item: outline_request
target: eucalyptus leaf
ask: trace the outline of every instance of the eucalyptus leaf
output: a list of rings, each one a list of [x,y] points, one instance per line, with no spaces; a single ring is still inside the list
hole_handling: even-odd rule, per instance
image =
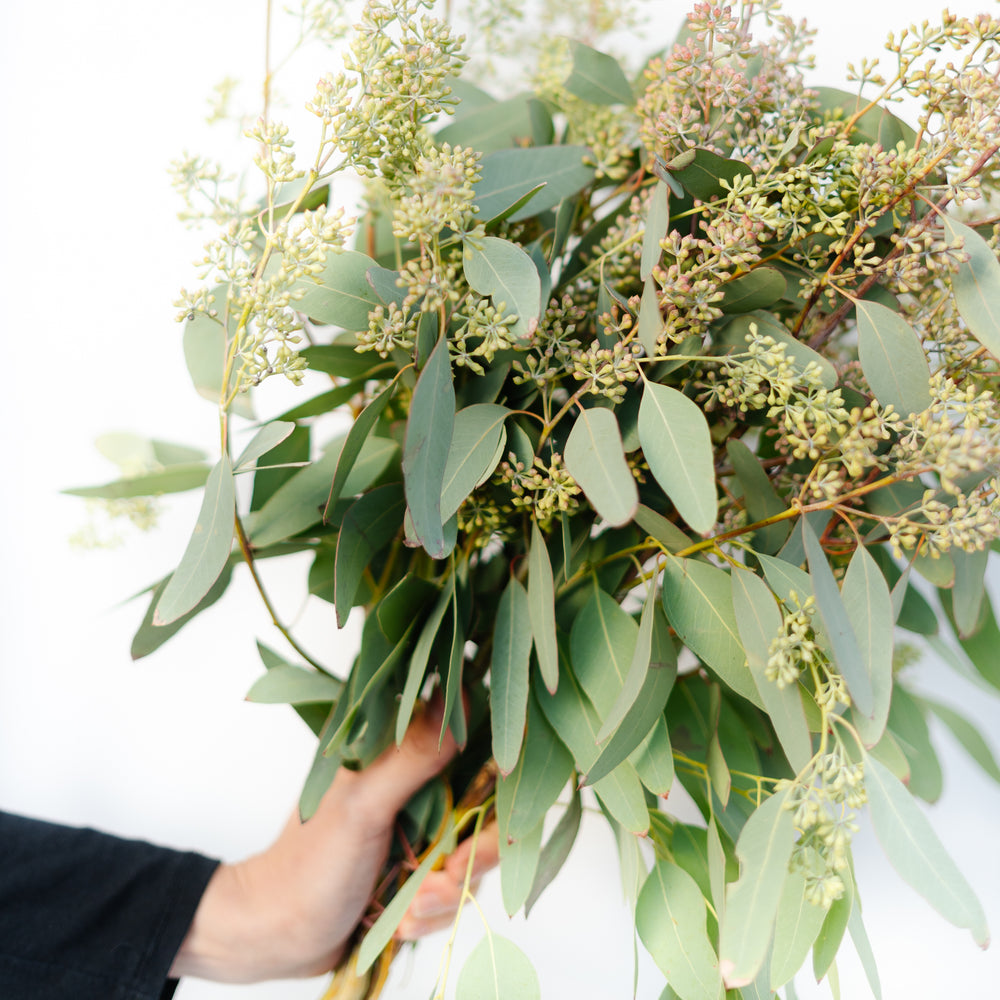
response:
[[[570,93],[588,102],[601,105],[632,104],[634,100],[631,87],[619,63],[612,57],[578,41],[571,40],[572,70],[563,85]]]
[[[533,885],[540,857],[543,828],[543,824],[540,820],[535,828],[518,838],[514,839],[501,833],[499,844],[499,855],[501,892],[504,908],[508,915],[512,916],[519,911],[526,901]]]
[[[718,959],[707,935],[705,902],[697,885],[687,872],[668,861],[659,861],[649,874],[640,892],[636,909],[636,927],[644,945],[679,997],[685,1000],[721,1000],[724,992]]]
[[[518,338],[524,338],[535,328],[541,311],[541,280],[537,269],[530,256],[517,245],[501,238],[487,236],[480,239],[465,241],[463,255],[464,273],[470,287],[481,295],[490,297],[495,307],[503,307],[505,316],[515,316],[515,321],[510,328],[511,333]]]
[[[856,303],[858,319],[858,351],[862,370],[877,400],[883,407],[891,405],[901,417],[923,412],[932,402],[929,388],[930,372],[928,361],[916,332],[897,312],[877,303],[860,300]]]
[[[638,431],[644,455],[656,480],[676,507],[678,512],[695,531],[706,534],[717,520],[718,506],[712,443],[706,418],[698,405],[674,388],[647,381],[644,388],[639,413]]]
[[[235,490],[231,461],[225,453],[209,474],[200,511],[192,535],[179,564],[166,586],[156,606],[153,619],[153,625],[167,625],[189,612],[203,599],[222,572],[228,560],[233,540],[235,505]]]
[[[551,142],[553,126],[551,119],[542,102],[529,95],[519,95],[503,101],[491,101],[486,107],[461,115],[435,133],[436,142],[463,146],[487,154],[516,147],[536,146]],[[467,111],[467,103],[463,100],[460,108]]]
[[[651,190],[642,245],[640,268],[640,279],[646,283],[653,270],[659,262],[662,254],[661,242],[667,233],[669,222],[669,190],[665,181],[659,179]],[[655,352],[649,351],[647,346],[647,354],[653,356]]]
[[[960,264],[952,286],[959,313],[976,339],[996,358],[1000,358],[1000,263],[995,252],[975,230],[941,214],[940,218],[949,241],[954,242],[961,238],[964,250],[969,256],[969,260]]]
[[[680,185],[693,196],[704,202],[710,201],[717,197],[726,197],[727,189],[719,180],[723,180],[730,184],[739,176],[753,174],[752,169],[745,163],[739,160],[725,158],[707,149],[697,148],[687,150],[666,164],[665,168]]]
[[[806,896],[806,876],[802,870],[794,870],[786,874],[779,901],[775,924],[775,933],[770,968],[770,987],[774,990],[785,985],[796,973],[804,963],[823,924],[827,910],[810,902]]]
[[[625,458],[618,424],[612,411],[600,408],[581,410],[566,442],[564,456],[566,467],[600,516],[611,525],[621,525],[631,521],[638,505],[638,490]]]
[[[658,287],[652,276],[647,276],[644,280],[643,292],[640,301],[637,325],[637,337],[648,357],[656,357],[658,350],[658,340],[664,327],[659,301]]]
[[[359,252],[338,250],[327,253],[322,272],[317,275],[300,278],[293,288],[302,294],[295,303],[295,308],[319,323],[332,325],[351,332],[367,330],[370,311],[381,303],[367,277],[367,272],[376,264],[371,258]]]
[[[523,626],[529,619],[528,595],[524,587],[515,577],[506,586],[497,608],[490,672],[490,684],[492,717],[493,754],[502,774],[508,775],[517,764],[523,739],[526,719],[529,681],[528,671],[532,640],[530,631]]]
[[[574,790],[567,806],[541,851],[533,885],[525,903],[526,917],[538,899],[562,868],[569,855],[578,833],[582,814],[581,796],[578,790]]]
[[[770,479],[751,450],[740,439],[727,441],[727,454],[742,487],[747,515],[751,523],[757,523],[782,514],[786,509],[785,504],[778,495]],[[787,538],[792,526],[790,520],[786,519],[758,529],[754,532],[753,541],[755,549],[770,554],[776,552]]]
[[[865,786],[868,794],[872,823],[877,837],[889,861],[903,879],[925,898],[946,919],[958,927],[970,929],[974,939],[983,949],[989,944],[989,935],[982,907],[968,883],[942,845],[925,816],[909,793],[894,775],[872,756],[865,758]]]
[[[273,667],[253,684],[246,696],[247,701],[265,704],[301,704],[331,702],[335,701],[343,687],[343,683],[325,674],[292,665],[284,664]]]
[[[185,324],[183,339],[183,349],[186,364],[195,389],[202,397],[218,405],[222,399],[228,347],[227,331],[220,321],[202,312],[196,312],[189,317]],[[231,405],[234,412],[242,416],[253,419],[253,409],[247,393],[236,393]],[[238,366],[232,364],[225,395],[229,395],[235,387]],[[225,290],[216,289],[224,298]]]
[[[483,478],[492,472],[499,460],[498,447],[509,410],[501,405],[483,403],[463,408],[455,414],[454,427],[443,480],[441,504],[441,513],[444,520],[449,519]]]
[[[159,471],[130,476],[98,486],[69,488],[61,491],[66,494],[87,498],[120,499],[152,496],[186,491],[204,486],[212,469],[205,463],[190,463],[178,465]]]
[[[590,599],[578,614],[571,630],[570,650],[574,673],[602,719],[610,712],[625,682],[637,643],[638,629],[634,620],[609,594],[595,587]],[[648,665],[649,646],[643,651]],[[650,631],[653,619],[650,614]]]
[[[447,553],[443,527],[445,519],[442,515],[442,491],[452,437],[455,415],[455,401],[447,338],[442,337],[430,354],[417,382],[411,402],[403,451],[403,470],[406,500],[417,540],[433,558],[440,558]]]
[[[773,305],[784,295],[787,286],[785,276],[776,268],[761,266],[742,274],[723,284],[721,288],[723,295],[718,307],[725,313],[747,313]]]
[[[283,442],[295,429],[295,423],[275,421],[264,425],[254,436],[241,453],[234,463],[234,473],[251,467],[263,456]]]
[[[541,991],[537,974],[529,959],[519,947],[508,939],[488,931],[470,954],[462,968],[457,981],[455,1000],[510,1000],[515,997],[519,1000],[541,1000]]]
[[[720,965],[727,988],[746,986],[753,981],[766,958],[792,849],[797,836],[791,812],[785,808],[786,795],[776,793],[754,811],[746,823],[736,845],[736,851],[741,867],[739,879],[728,887],[725,913],[720,926]]]
[[[922,697],[918,701],[928,708],[944,724],[967,753],[994,781],[1000,783],[1000,766],[980,731],[965,717],[951,708],[935,701]]]
[[[558,684],[559,656],[558,652],[555,613],[554,581],[552,567],[547,546],[537,522],[533,520],[530,548],[528,556],[529,569],[528,588],[529,613],[534,647],[542,677],[549,691],[554,693]]]

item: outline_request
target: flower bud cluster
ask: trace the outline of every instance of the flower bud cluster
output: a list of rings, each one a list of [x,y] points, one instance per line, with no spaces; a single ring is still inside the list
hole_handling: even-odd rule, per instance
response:
[[[484,374],[484,368],[477,358],[491,364],[497,352],[518,346],[517,338],[511,333],[511,328],[516,322],[516,316],[506,313],[506,302],[501,302],[494,304],[484,297],[467,300],[464,323],[449,342],[453,360],[457,365],[468,367],[480,375]]]
[[[602,347],[598,341],[593,341],[589,349],[576,352],[572,359],[572,373],[575,380],[588,382],[588,390],[591,394],[603,396],[618,404],[624,399],[628,384],[636,381],[639,377],[637,361],[642,349],[640,345],[616,340],[610,348]]]
[[[512,453],[501,463],[496,478],[502,484],[507,484],[511,492],[513,507],[530,510],[541,530],[548,530],[554,517],[561,512],[574,512],[579,506],[580,488],[564,466],[562,456],[553,451],[548,465],[540,456],[536,456],[531,467],[527,467]]]
[[[480,175],[479,154],[472,149],[444,145],[418,157],[406,182],[407,190],[396,203],[393,221],[393,232],[396,237],[416,243],[434,238],[447,228],[459,235],[466,235],[473,229],[478,208],[474,204],[474,186]]]
[[[282,123],[268,121],[261,118],[249,129],[244,132],[245,136],[259,143],[261,149],[254,158],[255,163],[271,184],[287,183],[304,176],[304,172],[295,168],[294,142],[288,137],[289,127]]]
[[[788,789],[784,807],[793,813],[793,822],[800,835],[792,853],[791,867],[804,873],[806,881],[806,898],[811,903],[825,909],[844,894],[844,874],[849,868],[849,851],[853,834],[858,830],[854,814],[846,810],[860,808],[866,801],[863,764],[850,762],[838,741],[831,752],[815,758],[807,772],[794,782],[779,782],[776,792]]]
[[[206,222],[211,222],[218,226],[226,226],[245,216],[245,208],[238,192],[234,195],[230,190],[235,179],[233,175],[225,173],[221,165],[193,155],[186,153],[170,163],[169,173],[173,189],[183,198],[184,206],[177,216],[189,226],[196,226]]]
[[[393,303],[388,306],[377,305],[369,314],[369,324],[367,330],[357,332],[357,351],[362,352],[375,350],[382,358],[387,358],[393,350],[399,349],[409,352],[413,347],[417,332],[419,313],[405,311]]]
[[[784,608],[781,632],[770,642],[765,670],[766,678],[776,684],[780,690],[798,682],[802,669],[818,666],[825,658],[816,641],[811,619],[815,611],[815,598],[811,595],[802,602],[797,593],[792,591]]]

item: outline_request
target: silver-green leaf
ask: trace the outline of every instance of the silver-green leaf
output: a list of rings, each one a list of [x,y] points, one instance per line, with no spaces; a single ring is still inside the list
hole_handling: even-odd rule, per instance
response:
[[[625,458],[619,426],[613,412],[602,408],[581,410],[565,444],[564,456],[566,467],[601,517],[614,527],[629,523],[638,508],[638,489]]]

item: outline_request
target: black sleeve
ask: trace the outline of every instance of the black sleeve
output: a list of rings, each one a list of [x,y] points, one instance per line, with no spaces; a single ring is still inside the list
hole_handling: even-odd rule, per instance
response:
[[[126,840],[88,829],[69,828],[0,812],[0,996],[5,1000],[167,1000],[177,985],[166,976],[217,862],[197,854],[180,852],[138,841]]]

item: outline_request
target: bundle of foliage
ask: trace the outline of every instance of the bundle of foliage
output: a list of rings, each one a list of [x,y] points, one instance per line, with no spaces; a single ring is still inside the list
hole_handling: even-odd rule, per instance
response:
[[[947,919],[987,942],[983,909],[912,798],[936,798],[942,781],[925,720],[937,716],[995,778],[1000,774],[981,736],[959,713],[911,693],[901,668],[926,644],[997,689],[999,628],[983,582],[998,528],[1000,293],[996,199],[1000,178],[1000,19],[950,16],[889,38],[887,70],[867,61],[855,73],[858,93],[804,86],[808,32],[781,13],[777,0],[695,5],[677,41],[634,74],[595,44],[544,36],[526,89],[494,96],[463,78],[463,39],[422,0],[369,0],[343,45],[343,71],[323,78],[308,107],[322,125],[315,157],[302,167],[285,127],[266,115],[250,130],[265,194],[251,205],[226,192],[219,169],[191,158],[176,167],[190,210],[216,222],[198,290],[183,293],[184,350],[197,389],[219,403],[222,457],[212,466],[188,451],[150,444],[151,467],[88,493],[120,500],[204,486],[199,522],[174,574],[157,584],[133,651],[145,656],[218,599],[241,564],[270,608],[258,564],[289,553],[312,552],[309,587],[342,626],[354,608],[365,609],[360,649],[346,678],[315,661],[275,617],[293,653],[260,647],[267,671],[249,697],[294,705],[320,741],[300,802],[307,819],[338,767],[363,767],[404,733],[419,698],[438,688],[462,751],[450,772],[411,801],[370,923],[330,995],[377,995],[393,952],[391,934],[421,878],[452,845],[494,813],[500,829],[502,894],[508,912],[530,909],[564,862],[579,826],[583,788],[615,832],[639,936],[666,978],[663,998],[759,997],[784,987],[807,959],[823,978],[848,931],[878,992],[851,863],[851,839],[865,809],[891,864]],[[539,996],[529,958],[489,930],[458,976],[458,996]],[[233,415],[251,416],[248,391],[278,372],[297,382],[305,367],[329,374],[330,388],[261,426],[239,455],[232,450]],[[356,222],[331,200],[330,178],[342,171],[364,179],[364,203]],[[680,782],[700,808],[702,824],[676,820],[665,797]],[[330,412],[347,415],[346,432],[327,440],[316,433]],[[919,105],[914,128],[888,110],[901,97]],[[330,29],[331,5],[304,4],[305,18]],[[495,4],[491,23],[497,30],[518,5]],[[593,4],[591,30],[618,13]],[[542,824],[553,806],[563,811],[546,840]],[[236,478],[253,482],[237,503]]]

